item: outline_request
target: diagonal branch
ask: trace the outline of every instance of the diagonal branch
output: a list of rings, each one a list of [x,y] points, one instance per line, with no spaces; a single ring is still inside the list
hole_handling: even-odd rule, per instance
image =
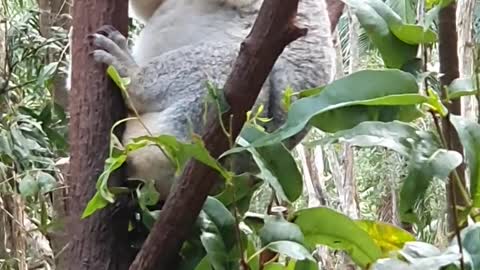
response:
[[[340,0],[326,0],[329,18],[329,19],[331,23],[331,32],[333,33],[338,23],[341,16],[342,16],[345,4],[345,3]]]
[[[294,25],[299,0],[288,0],[284,1],[272,0],[265,0],[263,3],[253,28],[249,35],[242,44],[240,51],[233,68],[224,88],[226,97],[231,109],[223,115],[223,121],[227,122],[232,121],[232,130],[230,131],[234,138],[237,137],[246,119],[246,112],[251,109],[264,83],[276,60],[289,43],[306,34],[306,29],[301,29]],[[169,196],[160,216],[131,267],[130,270],[172,269],[171,265],[175,260],[176,256],[200,211],[209,192],[219,176],[209,168],[195,161],[191,161],[185,169],[181,178]],[[214,158],[229,149],[229,141],[222,131],[219,120],[211,118],[207,125],[206,133],[203,137],[206,147]]]

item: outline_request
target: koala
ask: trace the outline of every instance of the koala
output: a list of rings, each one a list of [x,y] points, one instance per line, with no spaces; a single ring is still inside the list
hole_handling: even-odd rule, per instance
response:
[[[205,125],[203,118],[207,93],[207,80],[220,88],[224,85],[239,51],[241,43],[251,29],[261,4],[262,0],[130,0],[130,6],[135,17],[145,24],[131,52],[128,47],[126,38],[112,27],[105,27],[91,36],[95,49],[92,54],[95,61],[115,67],[121,76],[130,78],[128,90],[132,105],[139,113],[142,123],[135,120],[127,121],[122,142],[127,143],[140,136],[149,135],[172,135],[181,141],[188,142],[192,133],[203,134]],[[262,89],[255,105],[263,104],[266,116],[272,119],[267,126],[267,130],[274,130],[284,123],[286,115],[281,102],[285,88],[290,87],[297,91],[327,84],[333,79],[334,69],[334,53],[329,20],[324,0],[300,0],[297,24],[308,28],[307,35],[291,43],[277,60]],[[175,181],[174,169],[161,150],[154,146],[148,146],[130,154],[126,162],[129,179],[154,180],[161,199],[165,199]],[[305,132],[291,141],[290,148],[300,141],[306,133]],[[148,131],[143,127],[142,122],[147,127]]]

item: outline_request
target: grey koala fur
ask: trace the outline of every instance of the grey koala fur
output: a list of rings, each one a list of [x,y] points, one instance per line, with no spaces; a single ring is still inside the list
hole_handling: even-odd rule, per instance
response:
[[[131,54],[128,50],[126,39],[117,30],[107,27],[104,35],[97,33],[92,35],[93,44],[98,48],[92,54],[96,61],[114,66],[122,76],[130,77],[131,81],[128,90],[133,105],[138,111],[142,121],[153,135],[167,134],[188,142],[192,131],[198,134],[203,134],[204,123],[203,119],[207,80],[219,87],[223,86],[230,72],[242,41],[250,30],[262,0],[130,0],[130,6],[136,17],[147,25],[141,32]],[[334,55],[330,32],[330,24],[324,0],[300,0],[297,24],[308,28],[308,35],[289,45],[277,61],[262,89],[256,104],[265,104],[265,114],[272,119],[267,128],[272,130],[280,126],[285,120],[285,113],[280,103],[285,89],[289,86],[297,91],[326,84],[331,80],[333,75]],[[152,145],[128,155],[128,163],[129,178],[134,178],[154,180],[162,199],[166,198],[175,179],[174,170],[170,162],[159,149]],[[122,142],[126,143],[134,138],[148,134],[138,120],[127,121]],[[299,142],[303,137],[304,133],[294,138],[290,147]]]

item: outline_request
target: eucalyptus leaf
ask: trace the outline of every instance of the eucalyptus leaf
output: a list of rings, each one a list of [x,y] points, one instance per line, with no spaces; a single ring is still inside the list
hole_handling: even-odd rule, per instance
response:
[[[399,207],[401,219],[406,222],[416,222],[416,217],[414,211],[416,205],[423,197],[430,183],[434,177],[444,179],[450,174],[450,172],[460,165],[462,161],[462,157],[458,152],[441,149],[441,144],[433,133],[419,130],[409,124],[397,121],[385,123],[381,122],[365,122],[360,124],[352,129],[338,132],[329,138],[322,141],[326,143],[341,142],[347,142],[352,145],[364,147],[384,147],[395,151],[409,159],[408,174],[405,180],[400,193],[400,207]]]
[[[303,180],[297,164],[289,151],[285,147],[283,144],[276,144],[254,148],[242,148],[249,151],[260,170],[260,173],[256,176],[267,182],[275,191],[278,197],[286,201],[292,202],[299,198],[302,193],[303,187]],[[248,147],[251,142],[269,135],[267,133],[263,132],[252,126],[247,124],[243,129],[241,133],[241,137],[237,141],[240,146]]]
[[[314,261],[314,259],[308,249],[302,245],[296,242],[288,241],[275,241],[277,242],[272,242],[267,245],[266,248],[284,255],[296,260],[304,260],[308,259],[309,260]]]
[[[40,186],[38,182],[28,173],[20,180],[19,187],[20,194],[24,197],[32,196],[36,196],[40,190]]]
[[[459,116],[450,114],[450,121],[455,128],[462,144],[465,150],[466,161],[470,174],[469,184],[470,188],[471,198],[473,202],[474,207],[480,208],[480,138],[480,126],[479,124],[464,117]]]
[[[333,249],[346,251],[351,258],[361,267],[366,267],[374,262],[382,256],[381,250],[370,236],[352,220],[346,216],[331,209],[324,207],[313,208],[296,211],[293,222],[298,225],[304,234],[305,240],[309,247],[313,248],[317,245],[325,245]]]
[[[430,101],[427,97],[418,94],[418,86],[414,77],[410,74],[397,70],[366,70],[357,72],[338,80],[326,86],[325,89],[316,95],[301,99],[293,103],[288,113],[286,123],[277,130],[271,134],[263,137],[253,142],[250,146],[257,147],[279,143],[288,138],[293,136],[301,131],[312,119],[320,129],[329,129],[324,126],[331,122],[323,122],[320,124],[313,119],[326,112],[348,107],[362,105],[367,108],[378,106],[392,106],[393,109],[398,109],[399,106],[414,106],[410,109],[415,109],[414,105]],[[372,115],[373,120],[378,119],[378,112]],[[386,119],[384,120],[391,121],[396,119]],[[355,114],[362,113],[357,110]],[[368,114],[368,110],[363,112]]]
[[[376,221],[364,220],[360,220],[355,222],[360,228],[364,229],[381,249],[384,256],[388,256],[390,252],[399,250],[403,248],[404,244],[410,241],[415,241],[415,236],[400,228],[384,222]]]
[[[301,230],[296,224],[286,221],[283,217],[274,215],[276,216],[267,216],[265,219],[264,227],[259,231],[259,235],[263,245],[267,245],[272,242],[281,241],[287,240],[303,244],[304,238]]]
[[[236,225],[234,217],[232,215],[221,202],[212,197],[208,197],[201,212],[197,222],[199,222],[201,230],[200,239],[207,254],[209,260],[214,269],[234,269],[238,259],[230,255],[232,249],[235,243],[236,229]]]
[[[375,46],[379,51],[383,59],[386,66],[390,68],[401,68],[409,61],[415,58],[418,47],[415,45],[411,45],[404,42],[391,31],[391,28],[396,27],[400,27],[402,24],[401,18],[390,8],[386,4],[379,0],[346,0],[345,3],[351,7],[359,22],[366,32]]]
[[[41,171],[37,172],[36,176],[40,190],[40,192],[44,194],[45,193],[52,192],[57,186],[58,185],[56,179],[50,174],[43,172],[44,171]]]
[[[480,269],[480,222],[475,224],[471,225],[466,228],[462,230],[461,235],[462,241],[462,245],[469,254],[473,265],[473,269]],[[456,238],[452,240],[456,243]]]

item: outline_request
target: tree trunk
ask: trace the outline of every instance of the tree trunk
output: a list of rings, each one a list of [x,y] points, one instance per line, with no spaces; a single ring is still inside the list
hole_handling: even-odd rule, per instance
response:
[[[456,3],[451,3],[448,7],[442,8],[439,14],[439,47],[440,71],[443,75],[440,79],[443,92],[443,96],[446,96],[445,89],[451,82],[459,76],[459,61],[457,51],[456,7]],[[454,180],[456,176],[452,174],[447,185],[447,195],[449,204],[448,216],[449,232],[456,231],[457,226],[462,227],[467,224],[457,224],[458,222],[456,206],[465,206],[466,203],[459,188],[459,184],[465,186],[464,167],[463,165],[456,170],[459,177],[459,181]],[[443,132],[448,148],[463,154],[463,148],[459,140],[455,130],[447,118],[444,118],[442,122]],[[461,115],[461,104],[460,100],[455,100],[446,106],[451,114]]]
[[[457,12],[458,44],[458,53],[460,61],[459,64],[459,71],[460,77],[467,77],[472,75],[473,71],[474,56],[473,49],[474,51],[473,38],[473,18],[475,2],[474,0],[459,0],[457,3],[458,7]],[[473,118],[477,117],[476,109],[478,105],[475,104],[475,96],[466,96],[462,98],[462,107],[463,111],[462,114],[466,117]]]
[[[308,196],[308,207],[311,208],[326,205],[326,201],[322,190],[318,188],[320,183],[320,173],[318,168],[315,163],[315,157],[311,152],[315,149],[310,149],[300,144],[297,148],[297,152],[301,161],[302,165],[303,172],[304,188],[306,189]]]
[[[344,146],[344,173],[343,184],[344,188],[343,199],[345,206],[344,213],[350,217],[355,219],[359,217],[359,209],[357,201],[356,184],[353,168],[354,168],[354,149],[350,144],[346,143]],[[359,34],[360,26],[358,20],[351,10],[348,10],[349,24],[349,41],[350,45],[349,70],[349,75],[355,72],[359,69],[360,63]]]
[[[115,122],[125,117],[125,106],[120,92],[106,75],[106,66],[94,62],[88,53],[94,49],[87,39],[87,36],[104,24],[111,24],[126,35],[128,27],[128,2],[112,0],[82,0],[74,2],[73,13],[73,22],[74,28],[72,40],[72,87],[69,106],[71,114],[69,136],[71,158],[67,182],[69,186],[71,195],[69,203],[70,217],[67,226],[69,234],[72,238],[67,252],[68,260],[68,270],[119,270],[128,269],[134,255],[130,247],[128,239],[128,222],[130,214],[126,206],[127,202],[126,198],[118,197],[116,203],[108,206],[104,209],[86,219],[81,220],[80,217],[87,203],[92,197],[96,190],[95,185],[99,174],[103,171],[105,160],[108,154],[110,142],[110,129]],[[110,178],[109,183],[114,186],[119,186],[124,182],[125,178],[124,170],[120,170]]]

